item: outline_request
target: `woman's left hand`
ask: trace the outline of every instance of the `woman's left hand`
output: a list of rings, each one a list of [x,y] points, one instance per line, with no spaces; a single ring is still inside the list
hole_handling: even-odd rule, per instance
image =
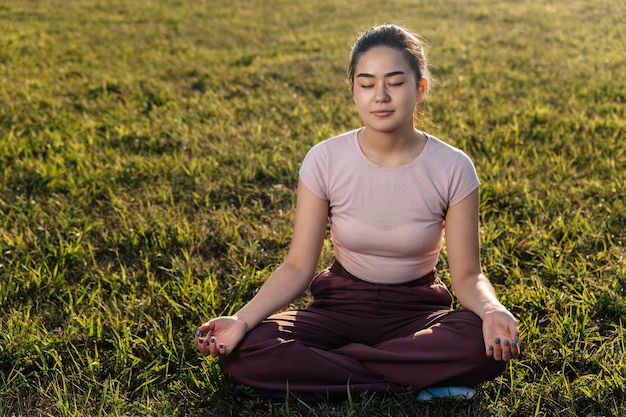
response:
[[[520,348],[519,331],[517,322],[513,315],[505,308],[500,310],[495,310],[485,313],[483,319],[483,333],[487,356],[492,357],[498,361],[507,361],[519,357],[521,351]]]

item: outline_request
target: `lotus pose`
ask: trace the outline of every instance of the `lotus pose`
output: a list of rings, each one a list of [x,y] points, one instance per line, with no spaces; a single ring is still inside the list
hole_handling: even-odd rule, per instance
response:
[[[284,399],[287,391],[305,400],[342,399],[350,393],[419,390],[418,400],[444,396],[472,397],[474,386],[502,374],[509,360],[521,354],[517,320],[501,303],[481,267],[479,246],[479,180],[473,163],[465,153],[416,128],[415,116],[429,86],[428,63],[418,36],[395,24],[370,28],[358,38],[352,50],[348,74],[353,99],[364,126],[324,141],[311,148],[300,166],[293,236],[287,257],[262,286],[257,294],[234,315],[214,318],[198,327],[194,341],[200,353],[219,357],[220,367],[238,383],[246,384],[271,397]],[[436,265],[445,239],[452,290],[463,309],[453,310],[451,292],[437,276]],[[329,222],[335,260],[327,269],[315,274]],[[314,301],[303,310],[281,311],[309,287]]]

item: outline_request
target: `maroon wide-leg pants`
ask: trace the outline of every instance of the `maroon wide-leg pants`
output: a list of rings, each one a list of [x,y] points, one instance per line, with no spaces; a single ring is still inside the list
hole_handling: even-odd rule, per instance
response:
[[[221,368],[236,381],[248,385],[273,398],[285,399],[288,392],[305,400],[338,399],[346,398],[348,393],[418,389],[435,386],[473,386],[496,377],[504,371],[506,365],[486,356],[480,317],[469,311],[458,311],[451,308],[452,298],[445,284],[437,278],[435,272],[407,284],[397,285],[383,285],[364,282],[349,273],[336,261],[331,267],[318,274],[309,287],[314,297],[313,303],[305,309],[275,314],[250,331],[231,354],[220,358]]]

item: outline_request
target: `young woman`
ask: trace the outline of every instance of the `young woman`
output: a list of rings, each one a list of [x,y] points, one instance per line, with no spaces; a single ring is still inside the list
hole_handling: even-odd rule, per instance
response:
[[[479,181],[471,160],[461,151],[415,128],[414,115],[429,86],[427,63],[419,38],[397,25],[384,25],[368,29],[354,44],[348,74],[353,98],[364,126],[318,144],[309,151],[301,166],[292,243],[284,263],[270,276],[253,299],[233,316],[214,318],[199,327],[194,343],[203,355],[218,356],[222,369],[238,382],[246,384],[270,396],[284,400],[287,391],[304,399],[345,398],[348,393],[414,389],[423,390],[418,399],[450,395],[473,396],[472,386],[502,374],[508,361],[520,355],[517,320],[499,301],[481,266],[479,255]],[[453,310],[451,294],[434,270],[445,237],[452,288],[464,310]],[[315,276],[328,221],[336,259],[332,266]],[[315,300],[306,309],[277,313],[309,287]]]

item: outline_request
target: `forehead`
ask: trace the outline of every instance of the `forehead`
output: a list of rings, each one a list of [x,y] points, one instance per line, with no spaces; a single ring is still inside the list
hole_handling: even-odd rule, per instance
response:
[[[401,71],[408,74],[413,72],[409,63],[404,54],[400,51],[396,49],[382,46],[378,46],[370,49],[362,54],[356,63],[355,70],[355,75],[362,74],[381,75]]]

